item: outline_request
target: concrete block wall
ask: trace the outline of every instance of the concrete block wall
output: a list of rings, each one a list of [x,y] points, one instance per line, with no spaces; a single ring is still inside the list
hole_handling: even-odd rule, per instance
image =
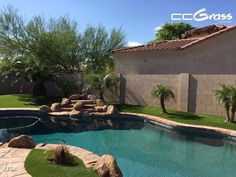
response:
[[[217,103],[214,99],[214,91],[219,88],[220,84],[225,84],[236,85],[236,75],[193,75],[186,73],[180,74],[173,74],[163,75],[159,74],[151,75],[141,75],[137,74],[121,75],[120,102],[128,104],[141,105],[160,106],[158,98],[152,98],[151,93],[153,87],[157,84],[163,84],[167,85],[171,88],[175,95],[175,100],[170,100],[166,102],[167,108],[170,108],[182,111],[195,112],[205,114],[219,115],[221,116],[225,115],[225,112],[223,106]]]
[[[23,80],[19,80],[17,83],[13,84],[14,83],[16,79],[13,77],[7,78],[9,79],[5,79],[2,77],[0,77],[0,95],[9,94],[30,94],[32,89],[32,85],[30,83],[26,82]],[[77,85],[78,89],[78,92],[81,92],[83,83],[83,79],[81,74],[67,74],[63,75],[63,78],[67,79],[73,82]],[[46,82],[45,81],[45,86],[47,89],[47,95],[58,95],[60,94],[54,82],[50,81]]]
[[[121,88],[120,90],[121,100],[119,100],[123,103],[130,104],[142,105],[159,106],[159,101],[157,98],[153,98],[151,95],[152,90],[155,85],[159,84],[163,84],[167,85],[171,88],[175,95],[178,95],[179,80],[179,76],[177,75],[146,75],[131,74],[127,75],[121,75]],[[177,104],[179,97],[177,96],[174,100],[170,100],[166,102],[166,106],[173,109],[177,109]]]
[[[236,75],[214,75],[208,74],[210,75],[191,75],[190,78],[190,87],[189,94],[190,92],[189,101],[189,111],[191,112],[195,112],[207,114],[219,115],[223,116],[225,115],[225,111],[222,105],[218,104],[214,99],[214,91],[219,88],[221,84],[232,85],[236,86]]]
[[[178,110],[184,111],[187,112],[188,110],[188,106],[189,90],[189,74],[187,73],[183,73],[179,75],[179,81],[178,86],[179,84],[178,91],[178,99],[177,106]]]

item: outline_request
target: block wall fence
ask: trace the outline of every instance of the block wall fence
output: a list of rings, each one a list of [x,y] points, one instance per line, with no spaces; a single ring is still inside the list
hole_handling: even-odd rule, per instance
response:
[[[11,94],[30,94],[31,92],[32,86],[30,83],[26,82],[23,80],[19,80],[17,83],[13,84],[16,78],[10,77],[7,79],[2,78],[4,77],[0,77],[0,95]],[[82,74],[67,74],[63,75],[63,78],[69,80],[73,82],[77,85],[77,90],[74,92],[77,93],[81,93],[82,89],[84,85],[84,75]],[[111,92],[110,90],[106,90],[104,94],[104,97],[105,101],[110,102],[115,102],[119,101],[119,89],[117,89],[115,93]],[[51,96],[54,95],[60,95],[60,93],[57,88],[54,82],[50,81],[45,83],[45,87],[47,88],[47,95]]]
[[[0,95],[9,94],[27,94],[31,93],[32,87],[32,85],[28,82],[23,81],[25,80],[19,80],[18,82],[14,83],[15,82],[15,78],[14,77],[10,77],[7,79],[2,78],[4,77],[0,77]],[[83,83],[83,79],[81,74],[64,74],[62,78],[67,79],[73,82],[77,85],[78,89],[78,93],[81,89],[82,83]],[[45,83],[45,87],[47,88],[47,95],[59,95],[59,92],[54,82],[50,81],[49,81]]]
[[[186,73],[179,74],[170,74],[164,75],[160,74],[154,75],[141,75],[137,74],[121,75],[120,90],[120,102],[122,103],[138,105],[160,106],[159,100],[151,96],[151,92],[153,88],[156,84],[163,84],[167,85],[171,88],[175,95],[175,100],[170,100],[166,102],[167,108],[170,108],[182,111],[195,112],[205,114],[210,114],[223,116],[225,114],[223,106],[218,104],[214,99],[214,91],[219,88],[220,84],[227,84],[236,85],[236,75],[193,75]]]
[[[215,102],[214,97],[214,90],[218,89],[221,84],[225,84],[236,85],[236,75],[214,75],[216,74],[201,75],[185,73],[179,74],[154,74],[150,75],[140,74],[120,74],[120,83],[119,87],[116,91],[116,93],[112,93],[111,91],[107,90],[104,95],[105,101],[110,102],[119,102],[128,104],[139,105],[160,106],[158,99],[151,96],[151,92],[153,88],[156,84],[165,84],[171,88],[175,95],[175,99],[168,100],[166,103],[167,108],[176,109],[176,110],[200,113],[205,114],[210,114],[223,116],[225,113],[223,106]],[[23,80],[17,84],[13,85],[11,84],[13,79],[4,80],[0,77],[0,95],[8,94],[31,93],[31,85],[26,83],[22,88]],[[75,74],[71,75],[65,75],[66,78],[74,82],[78,85],[78,93],[80,93],[84,83],[83,75],[79,74]],[[59,93],[55,86],[54,82],[47,82],[46,84],[48,95],[58,95]]]

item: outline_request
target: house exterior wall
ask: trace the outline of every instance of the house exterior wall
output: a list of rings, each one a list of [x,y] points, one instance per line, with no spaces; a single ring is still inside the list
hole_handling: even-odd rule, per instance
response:
[[[121,74],[178,74],[182,73],[199,74],[236,74],[236,33],[236,29],[224,33],[220,35],[208,39],[190,47],[182,50],[160,50],[132,52],[122,53],[117,53],[113,54],[114,59],[115,63],[116,71]]]
[[[113,55],[115,62],[116,71],[121,74],[121,86],[120,101],[128,104],[155,105],[159,105],[158,100],[154,99],[150,96],[153,86],[160,83],[171,86],[176,96],[175,101],[169,101],[167,104],[168,107],[180,110],[208,114],[223,115],[224,111],[223,107],[215,102],[213,98],[214,94],[214,90],[218,89],[220,84],[227,84],[236,85],[236,29],[208,39],[188,48],[181,50],[144,51],[138,52],[116,53]]]

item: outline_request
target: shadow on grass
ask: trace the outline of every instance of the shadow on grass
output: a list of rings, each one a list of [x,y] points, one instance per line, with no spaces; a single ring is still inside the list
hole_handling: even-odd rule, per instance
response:
[[[175,118],[189,120],[196,120],[199,119],[197,120],[201,119],[201,117],[195,114],[188,113],[182,112],[178,112],[178,111],[174,113],[173,112],[169,113],[168,116],[170,118]]]
[[[134,105],[130,105],[118,104],[116,105],[118,109],[118,110],[122,112],[122,111],[129,112],[134,112],[153,115],[155,116],[159,116],[165,118],[183,119],[186,120],[198,120],[202,119],[202,117],[198,115],[191,113],[178,111],[170,110],[168,114],[161,114],[161,110],[160,108],[148,107]]]
[[[32,101],[33,97],[31,95],[27,95],[23,94],[24,95],[16,95],[18,100],[21,101],[25,102],[24,106],[25,105],[37,106],[44,105],[51,105],[52,103],[59,102],[61,101],[61,97],[59,96],[42,96],[36,97],[36,103],[33,103]]]

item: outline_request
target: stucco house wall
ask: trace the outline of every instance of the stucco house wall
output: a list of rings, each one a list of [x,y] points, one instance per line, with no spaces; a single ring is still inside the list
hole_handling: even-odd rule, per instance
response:
[[[173,90],[176,96],[176,100],[174,101],[168,102],[168,106],[172,108],[186,111],[219,115],[223,115],[224,113],[222,106],[216,104],[213,98],[213,91],[218,88],[220,84],[229,84],[236,85],[236,29],[234,29],[213,37],[181,50],[159,50],[128,52],[115,52],[113,56],[117,73],[120,73],[126,86],[121,89],[121,101],[130,104],[153,105],[159,105],[158,101],[150,97],[152,87],[160,82],[170,86]],[[187,73],[186,77],[182,77],[183,73]]]

